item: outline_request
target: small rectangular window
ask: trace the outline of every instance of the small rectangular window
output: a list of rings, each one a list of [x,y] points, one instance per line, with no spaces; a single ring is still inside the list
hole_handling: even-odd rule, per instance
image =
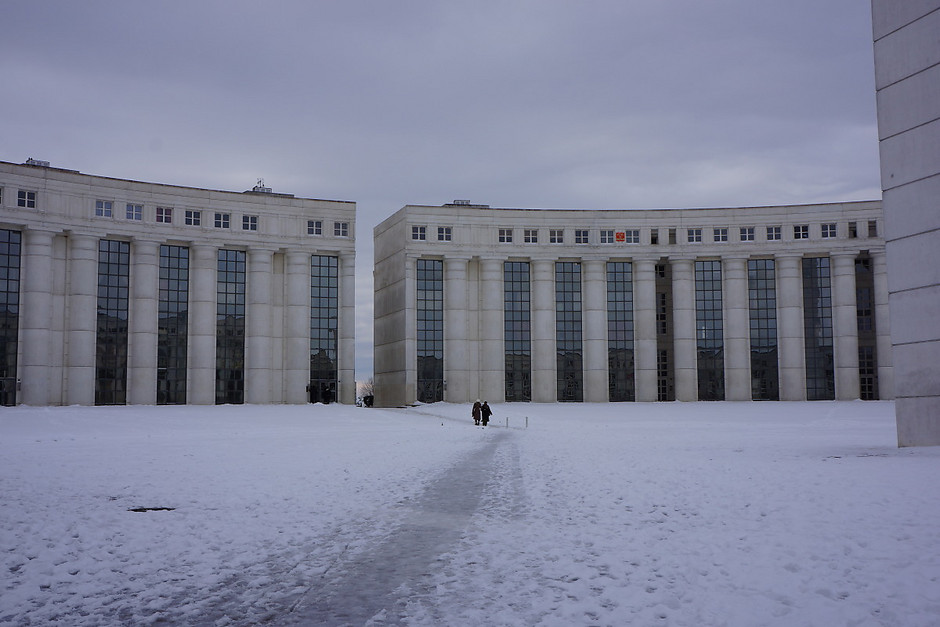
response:
[[[600,229],[600,244],[610,244],[615,242],[615,236],[613,230]]]
[[[143,206],[140,204],[126,203],[126,219],[131,220],[138,221],[142,221]]]
[[[37,194],[35,191],[23,190],[18,190],[17,201],[17,206],[25,208],[36,208],[37,203],[36,200]]]
[[[524,229],[524,243],[538,243],[538,229]]]
[[[782,226],[767,226],[767,240],[769,241],[782,240]]]
[[[856,222],[848,222],[848,238],[854,239],[858,237],[857,224]]]
[[[513,229],[499,229],[498,234],[498,241],[501,243],[512,243],[513,239]]]
[[[438,227],[438,241],[452,241],[452,227],[447,226],[445,227]]]
[[[112,201],[97,200],[95,206],[95,215],[98,217],[112,217]]]
[[[564,233],[563,229],[550,229],[549,234],[549,243],[556,244],[564,244]]]
[[[230,214],[226,213],[215,213],[214,220],[214,226],[217,228],[223,228],[227,229],[230,228]]]
[[[677,244],[677,230],[674,228],[670,228],[668,234],[668,242],[671,246]]]
[[[156,207],[156,222],[159,223],[172,224],[172,208],[168,207]]]
[[[754,227],[740,227],[740,240],[743,242],[754,241],[755,237],[755,231]]]
[[[798,240],[801,239],[809,239],[809,229],[808,225],[794,225],[794,239]]]
[[[348,222],[334,222],[334,236],[341,237],[348,237],[349,233],[349,226]]]
[[[650,241],[651,245],[659,245],[658,229],[651,229],[650,236]]]
[[[244,215],[243,218],[243,230],[253,231],[257,231],[258,227],[258,217],[254,216]]]
[[[412,226],[412,239],[419,241],[426,241],[426,226]]]
[[[189,226],[201,226],[201,211],[197,210],[185,210],[184,218],[185,220],[185,224]]]
[[[868,237],[877,237],[878,235],[877,224],[877,220],[869,220],[868,223]]]
[[[713,228],[713,242],[728,242],[728,228],[724,227],[719,228]]]
[[[307,220],[307,235],[322,235],[322,221],[318,220]]]
[[[640,231],[635,229],[633,230],[625,230],[625,243],[630,244],[640,244]]]
[[[702,241],[702,228],[695,228],[693,229],[687,229],[687,241],[690,243],[698,243]]]
[[[830,223],[821,225],[821,238],[833,238],[837,237],[837,227],[835,223]]]
[[[589,230],[575,230],[575,244],[585,244],[589,243]]]

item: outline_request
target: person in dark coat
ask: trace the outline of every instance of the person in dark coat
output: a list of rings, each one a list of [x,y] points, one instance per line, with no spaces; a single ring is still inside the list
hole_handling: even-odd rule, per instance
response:
[[[492,411],[489,406],[487,401],[483,401],[481,408],[481,421],[483,426],[487,426],[489,419],[492,414]]]
[[[481,400],[477,399],[472,408],[471,412],[475,425],[479,425],[481,420]]]

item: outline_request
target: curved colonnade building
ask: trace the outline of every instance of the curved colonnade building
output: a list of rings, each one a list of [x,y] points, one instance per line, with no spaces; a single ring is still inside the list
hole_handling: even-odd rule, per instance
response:
[[[302,403],[310,401],[355,401],[354,332],[355,203],[297,198],[260,186],[243,193],[207,190],[86,175],[32,160],[22,165],[0,162],[0,404],[56,405],[266,403]]]
[[[375,402],[382,407],[433,401],[467,402],[479,397],[498,402],[890,399],[894,397],[881,203],[877,201],[770,207],[654,210],[549,210],[499,209],[457,201],[441,207],[407,205],[375,228]]]

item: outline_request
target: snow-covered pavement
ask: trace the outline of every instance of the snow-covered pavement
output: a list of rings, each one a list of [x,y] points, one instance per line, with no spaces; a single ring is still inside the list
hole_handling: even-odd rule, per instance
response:
[[[192,624],[199,625],[409,624],[416,625],[937,625],[940,611],[940,448],[896,449],[892,403],[514,404],[496,406],[491,428],[473,427],[468,406],[439,404],[399,410],[322,406],[0,408],[0,625]]]

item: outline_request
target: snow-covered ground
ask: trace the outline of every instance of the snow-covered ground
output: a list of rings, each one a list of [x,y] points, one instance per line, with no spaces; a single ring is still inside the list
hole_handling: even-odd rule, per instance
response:
[[[940,625],[940,448],[896,449],[892,402],[820,403],[495,404],[494,423],[487,429],[472,426],[468,406],[440,404],[393,410],[330,406],[127,407],[117,408],[2,408],[0,416],[0,625],[250,625],[364,624],[451,625],[908,625]],[[174,508],[136,513],[135,508]]]

